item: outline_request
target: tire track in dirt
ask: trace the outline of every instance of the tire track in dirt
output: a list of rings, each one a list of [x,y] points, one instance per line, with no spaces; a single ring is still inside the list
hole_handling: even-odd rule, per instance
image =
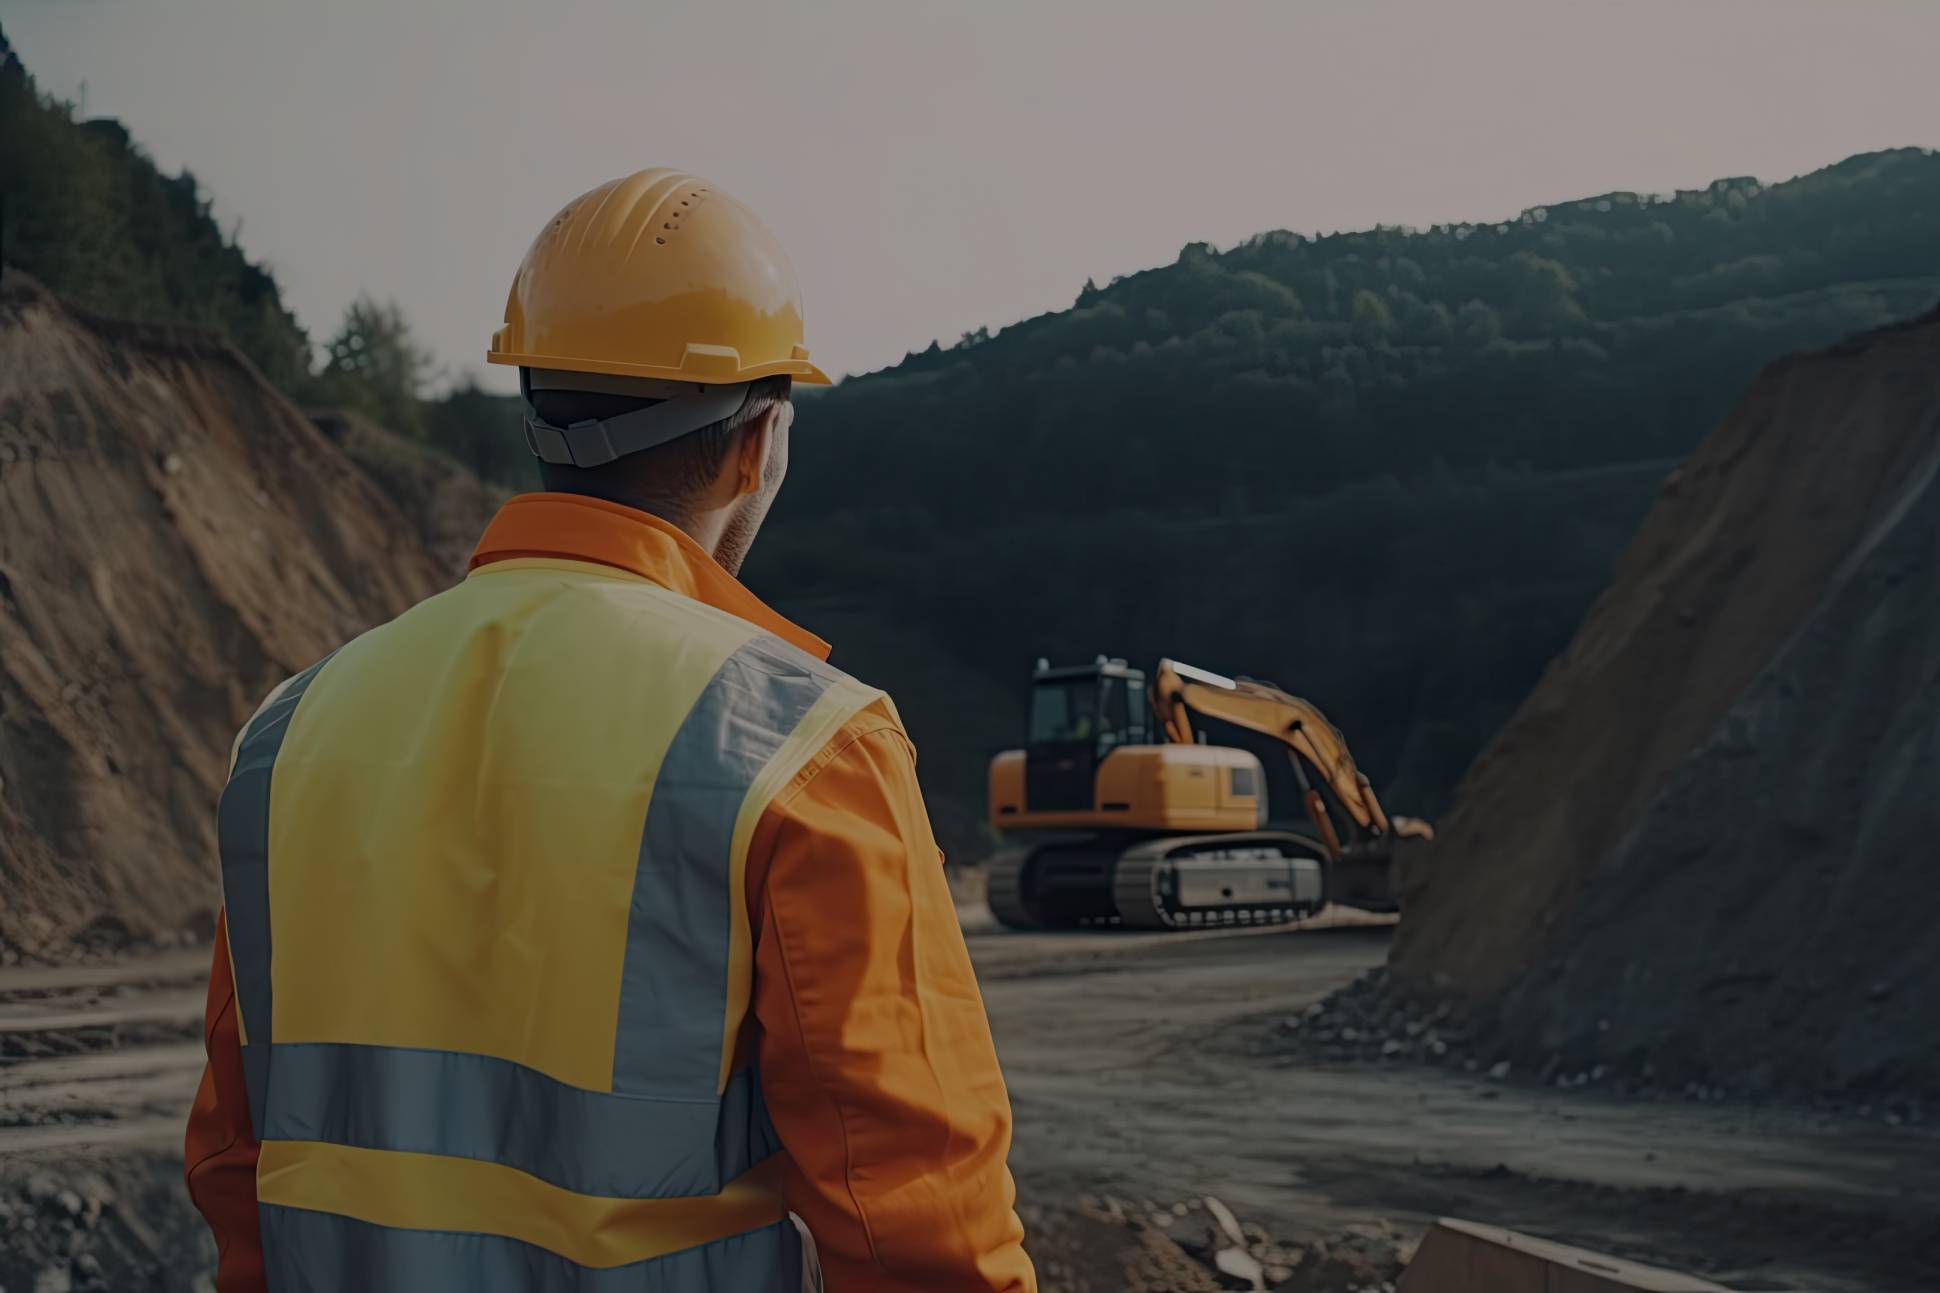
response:
[[[0,1156],[112,1146],[177,1144],[204,1060],[200,1038],[208,952],[195,950],[98,965],[10,968],[0,972]]]

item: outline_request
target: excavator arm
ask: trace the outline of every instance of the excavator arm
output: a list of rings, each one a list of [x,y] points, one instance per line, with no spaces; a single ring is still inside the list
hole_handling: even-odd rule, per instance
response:
[[[1213,717],[1274,738],[1287,747],[1307,801],[1307,809],[1329,850],[1339,854],[1338,834],[1306,771],[1311,767],[1362,831],[1374,835],[1432,838],[1432,829],[1424,822],[1409,818],[1389,820],[1366,776],[1358,769],[1340,731],[1311,703],[1268,684],[1246,679],[1232,679],[1167,659],[1159,662],[1151,688],[1152,705],[1171,741],[1190,744],[1195,739],[1190,720],[1191,712]]]

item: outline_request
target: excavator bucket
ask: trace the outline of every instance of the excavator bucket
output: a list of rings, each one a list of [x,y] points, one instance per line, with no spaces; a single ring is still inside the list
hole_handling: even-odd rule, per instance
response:
[[[1506,1230],[1443,1217],[1429,1230],[1399,1285],[1399,1293],[1729,1293],[1721,1285],[1663,1269],[1637,1264]]]

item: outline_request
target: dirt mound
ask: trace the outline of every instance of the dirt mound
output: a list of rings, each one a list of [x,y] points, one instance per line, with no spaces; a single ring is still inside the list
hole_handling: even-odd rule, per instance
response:
[[[443,455],[346,410],[323,409],[307,411],[317,428],[359,466],[391,503],[411,522],[414,532],[443,570],[463,571],[487,521],[511,491],[484,483]]]
[[[1940,953],[1928,939],[1926,914],[1940,897],[1932,843],[1940,823],[1940,484],[1940,312],[1821,353],[1779,361],[1675,475],[1573,642],[1467,775],[1437,843],[1407,860],[1407,902],[1391,965],[1403,989],[1481,1002],[1520,1059],[1558,1055],[1571,1071],[1600,1063],[1653,1063],[1659,1077],[1765,1090],[1940,1089],[1940,1034],[1920,1005],[1940,989]]]
[[[458,578],[461,569],[420,542],[419,532],[349,456],[273,389],[229,346],[196,333],[112,323],[72,312],[27,277],[9,269],[0,292],[0,955],[66,953],[81,944],[141,941],[206,924],[215,902],[213,810],[233,733],[269,688],[343,640]]]

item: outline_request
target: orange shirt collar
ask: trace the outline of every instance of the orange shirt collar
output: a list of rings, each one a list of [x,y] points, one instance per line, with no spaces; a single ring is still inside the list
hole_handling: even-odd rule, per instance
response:
[[[518,495],[507,501],[488,526],[470,561],[470,570],[513,558],[550,558],[593,562],[625,570],[761,627],[819,659],[828,659],[830,644],[786,620],[750,592],[676,525],[650,514],[607,501],[579,495],[541,492]]]

